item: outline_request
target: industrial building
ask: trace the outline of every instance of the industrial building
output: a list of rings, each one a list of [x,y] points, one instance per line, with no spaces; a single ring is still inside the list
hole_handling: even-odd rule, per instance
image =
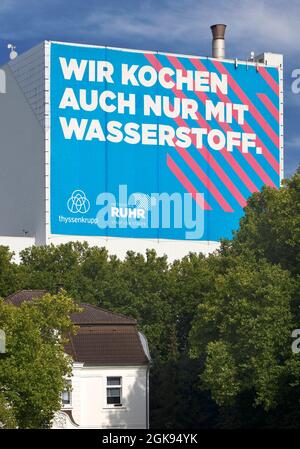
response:
[[[128,249],[144,253],[147,248],[154,248],[160,255],[167,254],[170,260],[182,257],[192,250],[206,254],[216,249],[221,238],[230,237],[238,225],[249,196],[264,185],[279,187],[283,174],[283,68],[282,55],[270,53],[251,55],[248,60],[225,59],[225,25],[214,25],[213,30],[213,57],[202,57],[59,42],[45,41],[19,56],[13,51],[10,61],[1,68],[0,105],[0,244],[7,245],[18,254],[24,248],[34,245],[58,244],[71,241],[86,241],[91,245],[104,246],[112,253],[123,257]]]

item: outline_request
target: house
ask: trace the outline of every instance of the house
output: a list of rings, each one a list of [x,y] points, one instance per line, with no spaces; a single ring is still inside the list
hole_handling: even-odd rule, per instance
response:
[[[78,328],[76,335],[71,336],[69,343],[66,347],[66,351],[73,359],[73,372],[70,381],[71,387],[70,391],[64,391],[62,395],[62,406],[61,411],[57,413],[53,422],[53,428],[78,429],[87,428],[104,429],[131,428],[149,428],[149,378],[150,356],[146,337],[138,331],[136,320],[89,304],[79,304],[83,311],[71,314],[71,319]],[[18,306],[24,301],[44,297],[45,291],[41,290],[23,290],[9,296],[6,301]]]

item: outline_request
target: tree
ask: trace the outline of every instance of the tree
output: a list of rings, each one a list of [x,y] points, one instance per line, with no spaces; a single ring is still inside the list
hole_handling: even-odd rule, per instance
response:
[[[291,349],[291,332],[295,325],[290,304],[294,286],[290,274],[279,267],[262,260],[258,262],[252,257],[234,256],[224,274],[217,275],[211,290],[205,297],[203,303],[199,305],[191,333],[192,354],[195,358],[205,354],[206,359],[205,368],[201,376],[202,385],[211,391],[213,399],[221,406],[232,405],[239,394],[253,389],[255,393],[255,404],[261,404],[266,411],[276,407],[282,380],[290,369],[289,365],[291,360],[295,361]]]
[[[192,357],[205,357],[205,368],[200,373],[201,389],[209,389],[215,401],[220,405],[223,424],[233,426],[246,426],[250,423],[256,426],[272,426],[299,427],[300,358],[291,352],[291,330],[299,327],[300,311],[300,257],[300,168],[291,179],[284,182],[282,187],[278,190],[265,187],[250,198],[238,230],[231,241],[224,240],[218,253],[208,258],[207,262],[214,274],[214,279],[208,292],[204,294],[202,302],[198,307],[190,335],[191,351]]]
[[[178,348],[181,354],[188,355],[189,345],[188,338],[192,323],[197,307],[202,301],[205,294],[210,290],[214,277],[214,272],[208,259],[202,254],[191,253],[181,260],[176,260],[172,265],[170,269],[171,282],[172,308],[176,318],[175,320],[177,332]]]
[[[9,426],[14,420],[19,428],[45,428],[49,427],[55,411],[61,408],[60,394],[67,385],[66,377],[71,375],[72,363],[71,358],[65,355],[64,346],[67,340],[66,335],[75,330],[70,319],[70,313],[80,310],[65,293],[63,292],[53,296],[47,294],[41,299],[23,302],[19,308],[3,301],[0,302],[0,328],[6,332],[7,356],[0,359],[0,421]]]
[[[300,166],[295,174],[291,179],[283,181],[283,187],[277,190],[269,187],[264,187],[261,192],[254,193],[248,201],[244,216],[240,222],[240,229],[236,232],[232,241],[223,242],[223,252],[230,250],[231,254],[239,254],[245,250],[250,250],[255,254],[257,258],[265,258],[270,262],[276,264],[280,264],[283,268],[288,270],[294,275],[300,275]]]
[[[24,289],[43,289],[53,294],[57,293],[63,287],[74,299],[96,304],[101,294],[101,287],[98,293],[98,278],[103,283],[107,274],[107,266],[108,258],[107,251],[103,248],[90,248],[86,242],[82,243],[78,242],[71,242],[57,246],[52,245],[27,248],[21,252],[21,262],[18,272],[18,277],[19,285]]]
[[[44,247],[35,247],[25,250],[22,254],[22,260],[19,273],[19,281],[22,288],[48,288],[52,293],[56,292],[59,285],[78,300],[94,303],[113,311],[137,318],[140,329],[147,335],[153,361],[151,372],[151,426],[170,428],[174,425],[183,428],[185,423],[190,427],[202,426],[216,421],[216,408],[207,393],[200,392],[198,388],[197,372],[198,362],[189,360],[188,351],[188,337],[196,307],[202,300],[203,295],[208,291],[213,278],[214,272],[203,255],[190,254],[181,261],[176,261],[171,267],[165,257],[158,257],[154,251],[148,250],[145,256],[128,251],[126,258],[122,261],[113,256],[109,256],[104,248],[90,247],[84,243],[70,243],[65,245]],[[204,404],[199,409],[199,401]],[[171,388],[173,393],[169,394]]]
[[[24,289],[43,289],[53,294],[62,288],[72,297],[79,301],[86,302],[99,305],[113,311],[126,314],[137,319],[141,328],[147,336],[152,352],[156,352],[160,357],[166,357],[175,316],[175,312],[169,290],[170,278],[168,263],[166,257],[157,257],[154,251],[147,251],[146,256],[129,251],[124,261],[119,260],[116,256],[109,256],[106,248],[89,247],[87,243],[72,242],[57,246],[53,245],[29,248],[21,252],[21,263],[18,269],[18,285]]]
[[[110,278],[105,284],[103,291],[103,297],[100,304],[107,308],[136,318],[141,329],[147,337],[152,355],[161,358],[166,358],[169,351],[170,340],[174,337],[172,335],[175,318],[175,310],[172,306],[172,298],[170,294],[170,279],[168,263],[166,257],[158,257],[154,250],[148,250],[145,256],[129,251],[124,261],[112,260],[108,266],[112,266]]]
[[[0,246],[0,297],[4,297],[12,293],[18,289],[18,280],[17,275],[19,267],[12,260],[14,254],[10,251],[8,247],[4,246]]]
[[[265,187],[250,198],[239,228],[232,240],[224,240],[219,251],[209,256],[192,254],[170,265],[165,257],[159,257],[149,249],[145,256],[131,252],[122,260],[108,254],[105,248],[89,247],[87,243],[70,243],[58,246],[34,247],[23,251],[21,265],[16,268],[3,252],[3,271],[7,273],[2,289],[11,292],[12,287],[45,289],[54,294],[62,287],[76,300],[92,303],[136,318],[140,328],[148,338],[153,361],[151,372],[151,424],[167,428],[186,425],[230,427],[288,425],[295,426],[300,422],[299,401],[300,390],[298,358],[290,350],[292,328],[299,328],[300,315],[300,170],[278,190]]]
[[[13,411],[11,407],[2,393],[0,393],[0,429],[4,428],[7,429],[11,429],[16,428],[17,424],[14,415]]]

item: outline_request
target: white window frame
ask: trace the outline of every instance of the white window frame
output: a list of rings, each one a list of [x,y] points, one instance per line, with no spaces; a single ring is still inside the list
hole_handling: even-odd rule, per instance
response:
[[[119,409],[124,407],[123,398],[123,381],[122,376],[116,376],[112,375],[110,376],[106,376],[106,380],[105,397],[105,408],[112,408]],[[116,389],[118,388],[120,392],[120,402],[116,404],[113,403],[111,404],[108,403],[108,390],[111,389]],[[108,383],[110,378],[116,379],[120,379],[120,380],[118,385],[111,385]]]
[[[72,394],[73,390],[72,385],[72,381],[70,380],[68,380],[68,382],[71,388],[69,389],[71,390],[67,390],[67,388],[64,389],[61,395],[61,400],[63,409],[64,408],[71,408],[72,406]],[[70,399],[68,403],[64,403],[63,400],[63,394],[68,391],[69,396],[69,400]]]

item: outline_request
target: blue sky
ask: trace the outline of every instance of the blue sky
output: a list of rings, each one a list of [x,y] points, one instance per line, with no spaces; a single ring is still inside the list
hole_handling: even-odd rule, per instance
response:
[[[285,177],[291,176],[300,162],[300,128],[299,124],[300,104],[300,94],[293,94],[291,90],[291,73],[293,69],[300,68],[299,27],[300,17],[300,0],[281,1],[277,0],[226,0],[143,0],[88,0],[0,0],[0,65],[8,60],[7,43],[14,43],[20,53],[30,48],[43,40],[57,40],[161,51],[209,56],[211,52],[211,34],[209,26],[214,23],[226,23],[228,27],[226,34],[226,57],[246,59],[253,50],[256,54],[266,51],[284,53],[285,101]]]

